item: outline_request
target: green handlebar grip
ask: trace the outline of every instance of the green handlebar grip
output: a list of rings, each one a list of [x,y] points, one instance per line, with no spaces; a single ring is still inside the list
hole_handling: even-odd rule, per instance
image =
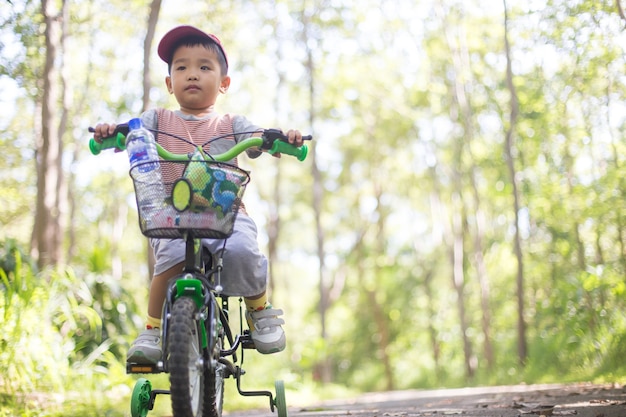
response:
[[[296,147],[286,142],[279,140],[275,140],[272,147],[267,153],[273,154],[278,153],[291,155],[296,157],[299,161],[303,161],[306,159],[308,152],[308,148],[305,144],[300,147]]]
[[[114,136],[109,137],[103,139],[101,143],[96,141],[92,138],[89,143],[89,149],[93,155],[97,155],[103,150],[112,148],[116,148],[120,150],[125,150],[125,143],[126,137],[120,131]]]

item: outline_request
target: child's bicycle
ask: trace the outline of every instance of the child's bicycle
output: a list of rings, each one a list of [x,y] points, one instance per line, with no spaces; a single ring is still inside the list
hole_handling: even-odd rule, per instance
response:
[[[199,238],[216,238],[225,239],[231,234],[242,196],[249,179],[248,172],[226,163],[247,149],[257,146],[271,153],[291,154],[303,162],[307,154],[307,145],[297,148],[286,141],[286,137],[279,129],[264,130],[262,137],[252,137],[240,142],[228,151],[219,155],[207,155],[201,146],[195,146],[196,150],[194,154],[173,154],[157,145],[163,179],[157,182],[140,179],[141,163],[131,169],[130,174],[133,179],[138,208],[140,230],[145,236],[155,238],[180,238],[186,241],[185,267],[183,271],[170,282],[163,308],[162,323],[162,359],[153,365],[127,363],[127,373],[138,374],[170,373],[170,390],[153,389],[149,379],[139,378],[134,387],[131,399],[131,417],[144,417],[153,409],[157,395],[170,394],[174,417],[220,417],[222,413],[224,380],[231,377],[235,379],[238,392],[244,396],[268,396],[272,413],[276,409],[279,417],[287,417],[284,382],[275,381],[275,396],[269,391],[244,391],[241,384],[244,349],[254,349],[249,330],[243,330],[242,298],[239,298],[240,326],[237,334],[229,324],[229,297],[221,293],[220,274],[224,267],[220,254],[207,254],[198,243]],[[127,127],[120,125],[114,136],[104,139],[99,143],[92,139],[88,145],[95,156],[102,150],[112,148],[124,150]]]

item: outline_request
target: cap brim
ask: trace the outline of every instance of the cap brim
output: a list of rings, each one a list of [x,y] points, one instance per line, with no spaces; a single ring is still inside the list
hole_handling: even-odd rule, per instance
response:
[[[208,34],[192,26],[179,26],[171,30],[164,35],[159,44],[157,51],[160,58],[165,62],[169,64],[175,48],[180,40],[184,38],[191,37],[203,38],[216,44],[220,49],[226,60],[226,64],[228,65],[226,54],[218,38],[214,35]]]

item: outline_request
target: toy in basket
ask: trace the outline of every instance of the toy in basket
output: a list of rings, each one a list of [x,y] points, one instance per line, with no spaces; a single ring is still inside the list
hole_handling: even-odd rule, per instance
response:
[[[182,177],[174,182],[172,192],[172,202],[175,209],[180,212],[188,210],[195,212],[215,212],[217,216],[222,218],[237,209],[248,179],[248,174],[235,166],[205,160],[196,153],[185,168]]]
[[[228,237],[232,232],[234,223],[249,177],[247,172],[233,165],[207,160],[197,152],[187,161],[160,161],[164,185],[160,205],[149,213],[142,213],[140,193],[141,186],[134,182],[139,207],[140,225],[143,234],[150,237],[178,238],[182,236],[182,229],[193,229],[196,237],[221,238]],[[153,194],[152,198],[158,197]]]

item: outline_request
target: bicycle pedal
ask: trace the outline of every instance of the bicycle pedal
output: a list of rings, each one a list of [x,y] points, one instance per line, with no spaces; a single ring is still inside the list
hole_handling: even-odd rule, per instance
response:
[[[146,364],[130,363],[126,363],[126,374],[139,374],[158,373],[162,372],[158,364]]]
[[[241,341],[241,345],[243,349],[255,349],[255,345],[254,342],[251,337],[250,332],[249,330],[245,330],[240,340]]]

